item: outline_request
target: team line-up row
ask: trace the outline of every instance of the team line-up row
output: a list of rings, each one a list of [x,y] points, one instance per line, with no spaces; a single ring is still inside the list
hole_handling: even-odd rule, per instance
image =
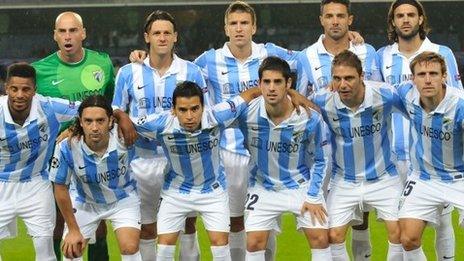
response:
[[[194,225],[196,213],[201,215],[210,239],[213,258],[217,260],[271,260],[275,252],[274,231],[280,231],[277,220],[282,212],[295,212],[298,227],[306,233],[313,260],[349,260],[344,243],[348,226],[367,220],[363,212],[375,207],[379,218],[385,221],[389,241],[388,260],[426,260],[421,247],[421,235],[426,224],[438,224],[436,251],[439,258],[454,258],[454,239],[450,219],[451,205],[463,211],[463,183],[462,86],[454,57],[450,49],[427,40],[427,21],[422,4],[412,0],[394,1],[389,12],[389,37],[392,43],[376,52],[369,44],[354,45],[350,42],[348,30],[353,18],[349,1],[322,1],[320,19],[324,32],[315,44],[300,52],[292,52],[271,44],[256,44],[251,40],[256,28],[256,16],[252,7],[242,1],[232,2],[225,12],[225,33],[230,39],[222,48],[206,51],[192,63],[175,56],[174,46],[177,41],[176,21],[168,12],[156,11],[148,16],[144,28],[148,52],[137,51],[130,54],[134,62],[120,68],[115,80],[108,55],[82,48],[85,32],[80,15],[66,11],[56,18],[54,36],[60,50],[31,65],[17,63],[9,67],[0,116],[5,127],[0,133],[2,145],[1,200],[0,239],[14,235],[12,220],[17,216],[23,218],[34,243],[37,260],[54,260],[52,237],[56,222],[51,180],[56,201],[66,225],[62,246],[60,229],[55,229],[55,249],[61,249],[67,258],[80,258],[90,238],[97,238],[91,260],[107,260],[106,250],[98,247],[103,237],[96,232],[101,220],[112,220],[123,260],[173,260],[177,238],[181,237],[181,260],[190,260],[199,258]],[[367,260],[371,254],[368,234],[363,226],[353,228],[353,253],[355,260]],[[77,121],[58,138],[68,137],[53,148],[60,128],[65,129],[77,114]],[[297,91],[291,90],[291,70],[296,71]],[[324,196],[324,177],[330,177],[330,193]],[[299,105],[317,107],[320,112],[303,109]],[[71,99],[72,103],[45,96]],[[116,128],[124,138],[120,141]]]

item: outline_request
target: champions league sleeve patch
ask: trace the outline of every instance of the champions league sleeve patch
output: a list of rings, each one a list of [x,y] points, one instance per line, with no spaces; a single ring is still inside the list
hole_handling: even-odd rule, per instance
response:
[[[75,101],[70,101],[69,104],[69,108],[74,109],[76,108],[76,104]]]
[[[461,76],[462,75],[458,74],[454,76],[454,78],[456,81],[460,81],[461,80]]]
[[[60,164],[60,162],[58,158],[57,157],[53,157],[51,161],[51,167],[56,169],[59,168]]]

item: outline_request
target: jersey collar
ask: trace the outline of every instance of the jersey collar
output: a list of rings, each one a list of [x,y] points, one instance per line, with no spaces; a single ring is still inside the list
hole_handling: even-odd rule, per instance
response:
[[[247,61],[255,59],[266,56],[266,51],[263,45],[261,44],[257,44],[254,42],[251,43],[252,47],[252,52],[250,56],[250,57],[247,58]],[[229,42],[226,42],[223,47],[222,50],[223,56],[231,58],[236,59],[231,52],[228,45]]]
[[[27,126],[29,123],[38,118],[38,111],[39,101],[36,93],[33,98],[32,100],[31,109],[29,115],[22,126],[23,127]],[[5,122],[10,124],[14,124],[19,126],[12,118],[8,105],[8,96],[6,95],[1,98],[0,103],[1,108],[2,106]]]
[[[318,54],[324,54],[332,56],[334,56],[334,55],[328,52],[323,44],[323,40],[325,37],[325,35],[323,34],[321,34],[316,43],[316,47]],[[356,48],[352,43],[350,40],[349,44],[349,48],[348,50],[354,53],[356,53],[355,48]]]
[[[260,117],[265,119],[272,127],[277,129],[282,128],[290,127],[297,124],[303,119],[302,117],[307,115],[306,112],[305,108],[300,108],[301,114],[299,115],[297,114],[295,108],[292,112],[292,113],[289,118],[288,118],[283,121],[278,125],[275,125],[269,117],[266,110],[265,105],[265,101],[264,99],[261,95],[259,98],[259,115]]]
[[[180,62],[181,59],[175,54],[173,54],[173,60],[169,68],[166,72],[162,77],[166,77],[170,75],[177,74],[180,70],[181,65]],[[152,67],[150,64],[149,56],[148,56],[144,59],[143,63],[144,65],[157,72],[157,69]]]
[[[433,43],[426,37],[417,51],[410,57],[414,57],[423,52],[428,50],[432,50],[433,48]],[[392,54],[402,55],[402,54],[399,50],[399,46],[397,42],[396,42],[392,44]]]

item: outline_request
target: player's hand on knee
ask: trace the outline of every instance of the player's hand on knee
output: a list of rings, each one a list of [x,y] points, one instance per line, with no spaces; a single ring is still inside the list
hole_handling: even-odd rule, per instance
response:
[[[309,212],[309,213],[311,217],[312,224],[315,225],[315,221],[317,220],[321,225],[326,223],[327,217],[328,216],[326,211],[322,204],[313,204],[306,202],[305,201],[301,209],[301,213],[303,216],[305,212]]]
[[[359,45],[364,44],[364,39],[360,34],[359,32],[353,31],[349,31],[348,34],[349,40],[355,45]]]
[[[82,256],[86,241],[85,240],[85,239],[79,231],[69,231],[65,237],[63,241],[62,250],[63,253],[66,258],[76,258]]]
[[[144,59],[147,57],[147,52],[143,50],[135,50],[131,52],[129,58],[130,62],[137,63],[138,63],[142,64]]]
[[[298,114],[300,114],[300,110],[299,108],[300,106],[304,108],[307,111],[308,115],[311,115],[311,109],[320,112],[319,108],[314,103],[307,99],[307,98],[296,91],[292,89],[288,91],[291,101],[296,110]]]

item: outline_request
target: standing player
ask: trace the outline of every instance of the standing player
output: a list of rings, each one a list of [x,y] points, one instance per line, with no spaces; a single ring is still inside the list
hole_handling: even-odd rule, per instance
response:
[[[140,232],[140,201],[135,191],[135,181],[132,176],[129,164],[134,155],[134,149],[126,147],[117,137],[117,132],[113,128],[113,120],[111,104],[101,95],[87,97],[78,108],[79,117],[72,128],[72,136],[62,141],[56,146],[54,156],[51,162],[50,179],[54,184],[55,198],[66,222],[65,235],[63,241],[62,251],[67,258],[76,258],[80,260],[84,249],[88,241],[94,234],[102,220],[111,220],[116,236],[123,261],[142,261],[138,247]],[[76,191],[67,191],[72,179]]]
[[[24,63],[20,63],[9,66],[6,82],[6,90],[7,96],[0,97],[0,144],[1,148],[0,155],[0,235],[5,235],[9,223],[20,216],[24,221],[30,236],[31,234],[36,254],[36,260],[56,260],[53,250],[52,234],[55,223],[55,209],[51,184],[48,180],[48,161],[52,155],[54,143],[58,134],[60,123],[71,120],[77,113],[73,103],[60,99],[47,98],[35,94],[36,86],[35,78],[36,74],[34,67]]]
[[[245,108],[247,103],[259,94],[259,90],[254,88],[224,102],[215,105],[212,110],[204,110],[204,99],[202,89],[195,83],[187,81],[177,86],[173,94],[173,109],[160,114],[153,114],[147,117],[143,116],[135,120],[140,127],[140,131],[143,136],[156,139],[162,145],[169,162],[165,171],[163,188],[161,192],[160,208],[158,214],[158,261],[169,261],[174,259],[176,241],[188,214],[193,211],[201,215],[211,242],[211,249],[214,260],[231,260],[228,242],[228,235],[230,228],[228,198],[224,173],[224,168],[220,160],[219,147],[219,142],[222,130],[230,124]]]
[[[322,194],[321,182],[325,173],[325,163],[323,153],[323,135],[321,127],[322,119],[318,113],[313,110],[309,116],[305,111],[298,115],[288,96],[288,91],[291,86],[290,69],[288,64],[282,59],[275,57],[267,57],[262,63],[259,69],[259,86],[263,95],[252,101],[249,106],[239,117],[240,127],[244,134],[246,147],[251,155],[250,172],[251,176],[245,212],[245,226],[247,233],[247,260],[265,260],[265,249],[270,231],[274,230],[279,231],[278,219],[282,213],[289,211],[297,215],[297,227],[303,229],[310,245],[313,260],[330,260],[331,256],[328,239],[328,225],[326,221],[325,201]]]
[[[417,55],[425,51],[430,51],[438,53],[444,57],[447,68],[447,84],[452,87],[462,88],[455,58],[452,52],[448,47],[432,43],[427,37],[429,29],[427,22],[427,17],[424,9],[420,2],[413,0],[406,1],[396,1],[391,4],[388,16],[388,36],[389,40],[392,44],[381,48],[378,52],[380,60],[380,66],[383,78],[386,82],[393,85],[397,85],[405,81],[409,80],[412,76],[409,64]],[[398,170],[404,181],[410,168],[409,141],[409,136],[410,124],[408,120],[399,114],[394,114],[393,119],[393,136],[394,140],[393,151],[396,154]],[[454,256],[455,243],[453,227],[452,226],[451,213],[454,207],[449,207],[445,208],[441,219],[440,225],[436,227],[436,237],[435,246],[439,259],[445,256]]]
[[[297,71],[298,77],[297,90],[302,94],[308,97],[312,97],[314,93],[318,90],[326,87],[331,80],[331,63],[335,55],[345,50],[349,50],[356,54],[362,63],[363,73],[365,80],[382,80],[377,62],[377,55],[374,48],[368,44],[355,45],[350,42],[349,35],[349,27],[352,23],[354,18],[351,12],[350,0],[322,0],[320,7],[320,22],[324,30],[324,34],[320,36],[317,42],[300,52],[297,61]],[[356,260],[362,260],[362,257],[371,255],[371,247],[369,241],[369,234],[367,229],[368,213],[367,211],[363,220],[365,223],[359,226],[354,226],[352,232],[352,251]],[[325,154],[328,161],[328,171],[330,171],[331,164],[329,163],[331,155],[330,146],[325,146]],[[330,175],[327,175],[326,179],[330,179]],[[324,182],[327,184],[328,180]]]
[[[258,74],[258,69],[262,61],[269,56],[278,56],[294,65],[296,53],[279,47],[271,43],[263,44],[253,43],[252,38],[257,29],[256,13],[252,7],[246,3],[241,1],[232,2],[225,12],[224,20],[225,24],[224,29],[229,41],[220,49],[206,51],[196,59],[195,63],[201,67],[213,102],[218,103],[235,96],[250,88],[258,86],[259,79]],[[244,139],[242,132],[236,126],[225,130],[221,140],[221,156],[224,160],[224,164],[227,180],[230,206],[231,224],[230,243],[232,260],[243,260],[245,256],[245,235],[243,219],[246,197],[248,173],[247,166],[249,159],[249,153],[243,145]],[[272,236],[269,241],[268,252],[268,259],[273,259],[275,248],[275,236]]]
[[[398,88],[398,92],[404,101],[411,124],[411,161],[413,174],[409,176],[404,191],[399,213],[401,230],[401,240],[405,253],[405,260],[421,261],[426,259],[421,247],[422,232],[427,224],[436,225],[442,222],[441,213],[446,206],[451,204],[458,208],[461,214],[460,223],[463,227],[464,203],[464,181],[463,176],[464,162],[463,158],[464,116],[464,92],[445,83],[448,79],[445,59],[435,52],[426,51],[416,56],[412,61],[410,67],[413,81],[404,83]],[[438,256],[437,260],[454,260],[454,250],[451,256]]]
[[[363,81],[362,62],[353,52],[346,50],[335,56],[332,65],[332,72],[333,86],[339,91],[335,94],[323,88],[317,92],[313,101],[320,107],[324,119],[331,133],[332,160],[333,161],[331,187],[327,202],[329,221],[329,237],[331,245],[332,256],[333,260],[349,260],[346,250],[345,237],[350,224],[362,220],[362,210],[366,207],[372,207],[376,209],[378,218],[384,220],[388,234],[389,246],[387,260],[402,260],[403,255],[400,240],[400,232],[398,222],[398,204],[402,185],[391,156],[391,113],[396,110],[405,111],[398,96],[392,87],[384,83],[367,81]]]
[[[206,92],[206,86],[200,70],[196,65],[180,58],[174,53],[174,46],[177,41],[177,30],[176,23],[172,15],[164,11],[155,11],[147,17],[144,28],[145,41],[149,49],[149,55],[142,64],[134,63],[123,66],[118,73],[116,80],[116,90],[112,106],[115,111],[115,117],[120,121],[125,115],[126,110],[132,118],[139,118],[149,114],[158,113],[171,109],[173,105],[172,95],[177,83],[185,81],[192,81],[202,87],[205,97],[205,103],[208,104],[209,99]],[[148,141],[142,138],[137,141],[136,146],[138,157],[131,164],[138,186],[138,191],[141,198],[141,217],[142,227],[140,245],[141,254],[144,260],[154,260],[156,256],[155,240],[156,236],[156,216],[163,175],[167,160],[161,148],[157,148],[156,141]],[[183,258],[198,259],[198,253],[195,234],[184,235],[181,241],[181,254]],[[189,221],[194,223],[195,219]]]
[[[93,94],[101,94],[111,100],[114,88],[114,75],[112,63],[107,54],[83,48],[83,42],[86,37],[86,33],[81,16],[73,12],[63,12],[57,16],[55,23],[54,38],[60,50],[41,60],[37,61],[32,64],[37,69],[37,92],[45,96],[64,98],[73,101],[81,101],[86,97]],[[103,221],[97,231],[95,244],[90,244],[88,254],[90,261],[101,261],[109,259],[106,238],[106,227]],[[57,217],[57,222],[54,233],[54,245],[58,260],[61,256],[59,253],[64,221],[59,211]],[[70,126],[71,122],[61,125],[61,132]]]

